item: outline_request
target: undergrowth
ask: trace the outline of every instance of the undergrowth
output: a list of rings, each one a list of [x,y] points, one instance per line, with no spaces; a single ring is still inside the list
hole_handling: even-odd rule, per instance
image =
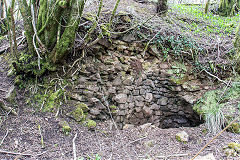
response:
[[[187,26],[187,31],[191,30],[195,33],[205,32],[206,33],[215,33],[219,35],[220,37],[224,34],[228,35],[230,34],[234,34],[236,28],[240,18],[240,15],[238,14],[232,17],[226,17],[215,15],[214,13],[210,12],[208,14],[204,14],[204,7],[201,5],[190,5],[174,4],[170,6],[174,11],[180,14],[179,17],[181,17],[179,20]]]

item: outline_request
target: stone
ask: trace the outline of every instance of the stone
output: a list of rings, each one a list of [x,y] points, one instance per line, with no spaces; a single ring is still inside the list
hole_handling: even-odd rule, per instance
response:
[[[118,110],[118,115],[121,116],[125,116],[126,115],[126,111],[124,110],[120,110],[119,112]]]
[[[153,110],[156,110],[160,108],[159,105],[155,104],[153,104],[149,107]]]
[[[132,85],[133,79],[133,77],[130,77],[126,78],[124,81],[123,79],[123,84],[128,86]]]
[[[7,94],[6,94],[4,99],[9,102],[15,101],[14,100],[16,94],[15,93],[15,86],[13,85],[9,88],[8,89]]]
[[[127,102],[132,103],[133,101],[133,95],[128,95],[128,99]],[[133,103],[133,105],[134,105],[134,104]]]
[[[153,111],[153,110],[146,106],[144,106],[143,109],[144,115],[148,117],[151,115],[152,115]]]
[[[131,109],[134,108],[134,103],[132,102],[133,103],[129,103],[128,107]]]
[[[198,98],[199,97],[195,97],[194,95],[185,95],[181,96],[185,101],[191,104],[195,104],[197,102]]]
[[[146,95],[145,99],[147,102],[151,102],[153,99],[153,94],[151,93],[146,93]]]
[[[216,160],[216,159],[213,154],[214,153],[210,153],[204,156],[198,156],[194,159],[197,160]]]
[[[135,126],[132,124],[126,124],[123,126],[123,130],[133,129]]]
[[[110,87],[108,90],[108,92],[112,94],[116,94],[116,87]]]
[[[119,40],[117,40],[113,42],[115,43],[113,44],[122,45],[127,45],[127,43]]]
[[[83,97],[76,93],[71,93],[73,94],[70,93],[69,97],[74,100],[81,101],[83,100]]]
[[[144,84],[148,86],[152,86],[150,87],[155,88],[155,85],[153,81],[149,79],[147,79]]]
[[[106,108],[101,101],[100,101],[96,103],[95,106],[97,109],[101,110],[105,110]]]
[[[116,94],[115,101],[120,104],[125,104],[126,103],[128,98],[126,94],[118,94],[117,96]]]
[[[126,34],[128,35],[124,35],[122,39],[123,41],[128,42],[128,43],[136,40],[133,34]],[[130,49],[130,51],[131,51],[131,50]]]
[[[118,78],[114,79],[113,84],[114,86],[118,86],[122,85],[122,81],[120,77],[116,77]]]
[[[167,105],[168,101],[168,98],[166,97],[162,97],[162,98],[158,100],[158,104],[163,106]]]
[[[163,114],[163,112],[161,111],[155,111],[155,115],[158,116],[162,116]]]
[[[121,52],[127,49],[128,47],[124,45],[118,45],[117,47],[117,51]]]
[[[139,90],[133,90],[132,93],[134,96],[138,96],[139,94]]]
[[[135,105],[139,107],[143,107],[144,106],[144,102],[142,101],[135,101]]]
[[[180,131],[182,132],[178,132],[176,135],[176,137],[177,141],[181,142],[186,143],[189,141],[189,135],[184,131]]]
[[[170,66],[166,63],[161,63],[160,66],[161,69],[168,69],[169,67]]]
[[[140,107],[135,107],[136,112],[141,112],[142,110],[142,108]]]
[[[145,95],[146,94],[146,90],[143,88],[141,89],[140,90],[140,95]]]
[[[108,48],[112,45],[111,44],[108,40],[109,39],[103,38],[99,40],[98,43],[107,48]]]
[[[151,127],[153,125],[151,123],[148,123],[144,124],[138,127],[142,128],[141,129],[141,130],[145,130]]]
[[[154,56],[155,56],[159,57],[160,53],[159,50],[158,50],[156,45],[152,45],[148,48],[150,49],[149,52],[151,54]]]
[[[93,91],[85,90],[83,91],[83,95],[87,96],[88,98],[92,98],[93,96]]]
[[[100,115],[100,113],[99,109],[93,108],[91,109],[90,110],[90,114],[95,115],[95,116]]]
[[[139,121],[141,120],[139,119],[144,119],[144,114],[141,112],[139,112],[135,114]]]
[[[134,101],[144,101],[144,98],[141,96],[135,96],[134,99]]]

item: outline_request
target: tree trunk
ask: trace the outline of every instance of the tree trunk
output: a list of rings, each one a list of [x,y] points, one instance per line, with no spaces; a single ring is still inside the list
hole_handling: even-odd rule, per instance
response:
[[[234,16],[238,11],[239,6],[240,8],[240,0],[221,0],[220,3],[218,11],[219,15],[224,16]]]
[[[75,37],[76,32],[78,27],[84,6],[86,0],[40,0],[39,4],[28,4],[26,0],[19,0],[21,12],[24,22],[25,35],[26,35],[28,46],[29,51],[33,54],[38,55],[38,58],[45,57],[46,61],[53,63],[60,63],[63,59],[69,52],[74,43]],[[33,15],[37,11],[38,9],[38,15]]]
[[[158,0],[157,7],[157,13],[162,14],[166,14],[168,10],[167,0]]]
[[[206,13],[204,14],[208,14],[209,4],[210,6],[210,0],[207,0],[207,2],[205,6],[204,12]]]
[[[239,23],[235,33],[234,46],[236,50],[236,55],[235,59],[236,59],[239,66],[240,66],[240,21]]]

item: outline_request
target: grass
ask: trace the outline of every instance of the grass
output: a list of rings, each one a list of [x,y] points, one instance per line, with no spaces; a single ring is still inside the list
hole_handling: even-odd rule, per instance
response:
[[[172,10],[182,16],[181,20],[180,18],[181,23],[183,23],[187,26],[188,30],[190,30],[196,34],[201,32],[210,33],[215,33],[220,35],[218,36],[222,36],[223,34],[227,35],[234,34],[236,28],[240,18],[240,14],[235,15],[237,16],[229,17],[222,17],[214,14],[209,11],[209,13],[208,14],[204,14],[203,9],[204,11],[204,7],[200,5],[188,5],[176,4],[172,4],[171,6]]]

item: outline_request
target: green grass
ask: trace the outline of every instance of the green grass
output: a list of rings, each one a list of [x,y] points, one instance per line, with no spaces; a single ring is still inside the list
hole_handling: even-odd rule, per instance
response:
[[[181,17],[180,21],[186,25],[188,29],[189,29],[195,33],[198,33],[202,31],[206,33],[216,33],[220,36],[224,34],[225,35],[234,34],[236,28],[240,18],[240,16],[238,13],[236,16],[230,17],[223,17],[216,15],[215,15],[209,11],[209,13],[208,14],[204,14],[203,9],[204,11],[204,7],[200,5],[188,5],[174,4],[172,5],[171,6],[172,10],[178,14],[178,17]]]

